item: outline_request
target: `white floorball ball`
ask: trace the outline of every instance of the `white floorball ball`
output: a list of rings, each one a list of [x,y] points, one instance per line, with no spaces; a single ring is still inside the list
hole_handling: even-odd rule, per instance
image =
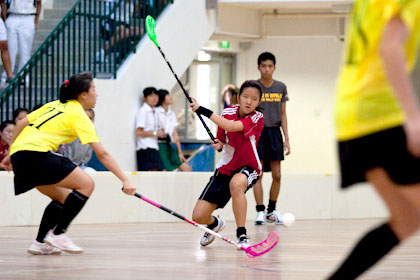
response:
[[[282,217],[283,224],[288,227],[294,224],[295,220],[295,216],[291,213],[285,213]]]

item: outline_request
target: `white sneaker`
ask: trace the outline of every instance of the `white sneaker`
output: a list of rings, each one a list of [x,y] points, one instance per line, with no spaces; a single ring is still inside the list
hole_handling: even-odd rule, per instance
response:
[[[265,215],[264,211],[258,211],[257,214],[255,222],[255,225],[261,225],[265,224]]]
[[[57,235],[54,234],[52,230],[50,230],[46,236],[44,240],[44,242],[51,246],[53,246],[62,250],[69,253],[75,254],[79,254],[83,252],[83,249],[78,246],[72,242],[70,238],[64,233]]]
[[[203,236],[200,241],[200,245],[202,246],[206,246],[210,244],[214,241],[215,237],[215,236],[210,234],[206,232]],[[216,233],[221,231],[224,229],[225,225],[225,221],[218,216],[219,217],[216,217],[218,221],[218,225],[214,228],[212,230],[216,232]]]
[[[246,248],[250,247],[249,240],[248,236],[246,234],[242,234],[237,240],[237,244],[241,246],[242,248]],[[238,250],[240,250],[239,247]]]
[[[57,248],[51,246],[45,243],[41,243],[35,240],[33,240],[30,246],[27,250],[28,253],[35,255],[56,255],[61,254],[61,250]]]
[[[283,223],[281,213],[275,210],[273,212],[266,214],[266,221],[270,223],[271,223],[275,222],[275,224],[280,225],[284,224]]]

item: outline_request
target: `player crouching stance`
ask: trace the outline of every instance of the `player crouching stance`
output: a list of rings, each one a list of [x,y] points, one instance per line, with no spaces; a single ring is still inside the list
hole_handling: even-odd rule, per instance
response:
[[[104,148],[100,142],[94,126],[84,110],[95,108],[97,95],[93,81],[93,76],[89,73],[75,74],[62,84],[60,90],[60,100],[50,102],[28,115],[23,119],[17,122],[15,129],[9,156],[4,158],[0,166],[10,171],[13,167],[15,192],[16,196],[35,188],[51,200],[44,212],[37,236],[28,249],[29,253],[39,255],[59,254],[63,251],[75,254],[82,253],[83,249],[75,244],[66,234],[67,228],[84,206],[94,190],[94,183],[90,176],[70,160],[55,152],[60,144],[72,142],[78,137],[82,144],[89,144],[101,162],[109,170],[120,179],[123,185],[123,192],[130,195],[134,195],[136,188],[132,185],[115,160]]]
[[[193,220],[201,224],[207,224],[208,228],[218,233],[225,227],[225,220],[211,215],[218,208],[223,208],[232,196],[232,205],[237,227],[238,244],[244,247],[249,247],[248,238],[245,226],[246,220],[247,202],[245,194],[247,190],[253,186],[258,179],[262,171],[262,167],[258,156],[256,147],[263,128],[264,115],[256,110],[261,100],[262,90],[259,84],[253,81],[245,81],[241,87],[239,95],[239,106],[228,107],[223,111],[222,116],[218,116],[208,109],[200,106],[194,98],[190,107],[197,113],[205,116],[218,125],[217,139],[212,144],[213,148],[217,150],[223,148],[222,156],[216,166],[216,171],[203,191],[193,210]],[[206,246],[213,242],[215,237],[205,232],[200,242],[201,246]]]

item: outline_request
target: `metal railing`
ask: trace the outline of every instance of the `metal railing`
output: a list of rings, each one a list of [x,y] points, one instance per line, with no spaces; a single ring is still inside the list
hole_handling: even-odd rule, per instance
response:
[[[130,53],[134,51],[137,44],[145,33],[144,18],[149,14],[156,18],[168,4],[173,3],[173,0],[79,0],[54,29],[32,56],[31,58],[10,82],[0,95],[0,121],[11,119],[12,110],[21,107],[31,110],[34,106],[46,103],[53,100],[58,99],[60,85],[73,74],[89,70],[96,77],[116,78],[117,70]]]

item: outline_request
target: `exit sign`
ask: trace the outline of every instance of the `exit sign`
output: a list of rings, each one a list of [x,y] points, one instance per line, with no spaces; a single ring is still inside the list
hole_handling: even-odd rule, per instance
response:
[[[220,41],[219,43],[219,47],[222,49],[229,49],[230,47],[230,42],[228,41]]]

